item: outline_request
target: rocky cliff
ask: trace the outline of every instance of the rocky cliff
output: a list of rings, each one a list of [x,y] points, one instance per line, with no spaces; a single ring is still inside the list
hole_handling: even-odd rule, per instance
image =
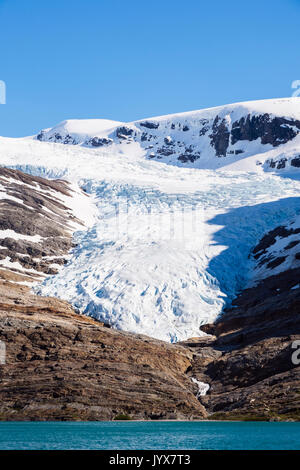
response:
[[[179,345],[175,346],[149,338],[119,332],[81,315],[76,315],[67,303],[51,298],[38,297],[31,295],[26,287],[20,287],[7,280],[0,283],[2,301],[0,307],[0,339],[6,343],[6,364],[0,366],[0,419],[11,420],[105,420],[130,418],[139,419],[184,419],[196,418],[201,419],[206,416],[206,410],[196,398],[197,387],[186,373],[191,366],[193,359],[192,351]]]
[[[300,345],[300,290],[299,277],[300,273],[299,252],[299,217],[266,234],[250,254],[254,261],[253,278],[248,288],[239,293],[231,308],[227,309],[214,325],[205,325],[200,329],[217,337],[209,346],[215,351],[219,351],[220,357],[199,368],[211,386],[209,393],[202,401],[207,410],[217,418],[282,419],[300,419],[300,364],[296,352]]]

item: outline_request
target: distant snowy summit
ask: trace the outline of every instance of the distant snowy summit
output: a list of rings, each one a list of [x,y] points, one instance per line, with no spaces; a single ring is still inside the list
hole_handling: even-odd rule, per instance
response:
[[[297,153],[300,143],[299,133],[300,129],[300,98],[284,98],[278,99],[256,101],[233,104],[196,111],[150,118],[128,123],[101,119],[81,120],[67,120],[49,129],[42,130],[35,138],[42,141],[97,148],[103,151],[117,151],[126,144],[126,153],[136,152],[137,143],[145,158],[179,166],[185,166],[203,168],[216,168],[224,165],[226,157],[226,165],[233,165],[242,160],[258,155],[262,158],[245,162],[247,166],[262,165],[267,169],[284,169],[300,167],[300,157]],[[283,148],[288,154],[282,155]]]
[[[35,137],[41,141],[47,141],[59,143],[76,145],[81,144],[93,146],[93,138],[97,139],[98,136],[112,132],[118,125],[122,125],[122,122],[102,119],[87,119],[85,120],[65,120],[52,128],[43,130]]]

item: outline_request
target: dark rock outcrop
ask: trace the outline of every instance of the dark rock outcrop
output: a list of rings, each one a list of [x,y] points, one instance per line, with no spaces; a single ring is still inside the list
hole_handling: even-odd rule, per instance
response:
[[[104,138],[94,137],[93,138],[86,141],[86,145],[90,145],[94,147],[100,147],[110,145],[113,143],[113,139],[108,138]]]
[[[211,144],[214,147],[217,157],[227,156],[226,155],[229,144],[230,132],[226,124],[225,119],[221,119],[218,115],[213,122],[212,130],[212,134],[210,134]]]
[[[300,341],[300,288],[298,281],[300,274],[300,266],[291,268],[257,281],[256,285],[241,292],[234,301],[232,307],[227,309],[215,324],[201,326],[203,331],[217,338],[209,344],[212,349],[220,352],[221,356],[205,364],[200,360],[192,366],[210,385],[209,393],[200,400],[214,419],[256,419],[300,420],[300,364],[293,360],[295,341]],[[273,246],[278,237],[283,239],[300,232],[281,226],[265,235],[252,252],[258,263],[269,248]],[[280,264],[282,256],[274,256],[272,269]],[[286,244],[286,249],[290,250],[297,245],[298,239]]]
[[[261,144],[270,144],[274,147],[286,143],[294,138],[299,133],[300,127],[300,121],[288,119],[281,117],[273,117],[266,113],[267,114],[242,117],[239,121],[235,121],[232,125],[231,136],[231,142],[233,145],[239,141],[247,140],[248,141],[252,141],[261,138]]]
[[[266,113],[259,115],[248,115],[243,117],[237,121],[233,122],[232,126],[226,123],[226,120],[216,116],[212,125],[212,133],[210,134],[211,144],[214,148],[218,157],[225,156],[230,143],[233,145],[242,141],[253,141],[260,138],[263,145],[268,144],[276,147],[294,139],[299,132],[300,128],[300,121],[289,119],[282,117],[275,117]],[[283,158],[279,165],[279,169],[285,167],[285,162]],[[205,127],[200,130],[200,136],[207,132],[207,128]],[[235,154],[243,153],[243,150],[236,150]]]
[[[186,154],[180,154],[178,158],[178,160],[179,160],[184,163],[191,162],[193,163],[194,162],[200,158],[200,153],[198,154],[184,153]]]
[[[75,145],[78,143],[75,138],[68,134],[62,135],[57,132],[47,137],[45,131],[42,130],[37,136],[37,140],[42,141],[48,141],[56,143],[70,144]]]
[[[132,136],[133,134],[133,129],[130,128],[125,126],[122,126],[116,129],[116,136],[120,139],[127,139],[127,138]]]
[[[292,160],[291,158],[291,166],[298,168],[300,167],[300,156],[296,156],[298,157],[294,157]]]
[[[146,128],[151,129],[158,129],[159,125],[160,124],[155,122],[149,121],[143,121],[145,122],[140,122],[139,125]]]
[[[168,156],[172,155],[174,152],[173,150],[167,147],[162,147],[157,149],[157,152],[159,155]]]

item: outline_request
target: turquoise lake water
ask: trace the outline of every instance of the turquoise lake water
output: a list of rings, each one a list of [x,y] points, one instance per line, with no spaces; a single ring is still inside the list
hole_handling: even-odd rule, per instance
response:
[[[0,422],[0,449],[37,450],[99,449],[136,450],[157,449],[166,450],[170,449],[241,450],[261,450],[284,449],[291,450],[300,449],[300,423],[254,422],[118,422]]]

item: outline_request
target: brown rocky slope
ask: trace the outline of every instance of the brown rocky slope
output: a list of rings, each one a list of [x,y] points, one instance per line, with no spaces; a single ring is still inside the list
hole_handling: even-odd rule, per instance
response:
[[[187,369],[191,367],[193,356],[192,352],[180,345],[175,346],[145,337],[122,333],[106,327],[90,318],[75,314],[68,304],[57,299],[37,297],[30,294],[27,287],[10,287],[10,297],[0,308],[0,339],[6,343],[7,356],[5,365],[0,366],[1,385],[0,390],[0,418],[12,420],[75,420],[109,420],[119,417],[131,417],[136,419],[183,418],[202,418],[206,416],[206,411],[195,397],[195,386],[186,374]],[[1,284],[0,291],[7,292],[7,284]]]
[[[231,308],[224,312],[215,324],[202,326],[202,330],[217,337],[211,346],[221,353],[220,359],[209,362],[206,366],[200,365],[200,369],[211,386],[210,393],[202,401],[208,412],[217,418],[280,419],[293,419],[300,420],[300,356],[297,352],[300,348],[300,290],[299,279],[300,275],[299,256],[299,219],[284,226],[278,227],[264,236],[251,254],[256,264],[254,271],[254,283],[238,295]]]

